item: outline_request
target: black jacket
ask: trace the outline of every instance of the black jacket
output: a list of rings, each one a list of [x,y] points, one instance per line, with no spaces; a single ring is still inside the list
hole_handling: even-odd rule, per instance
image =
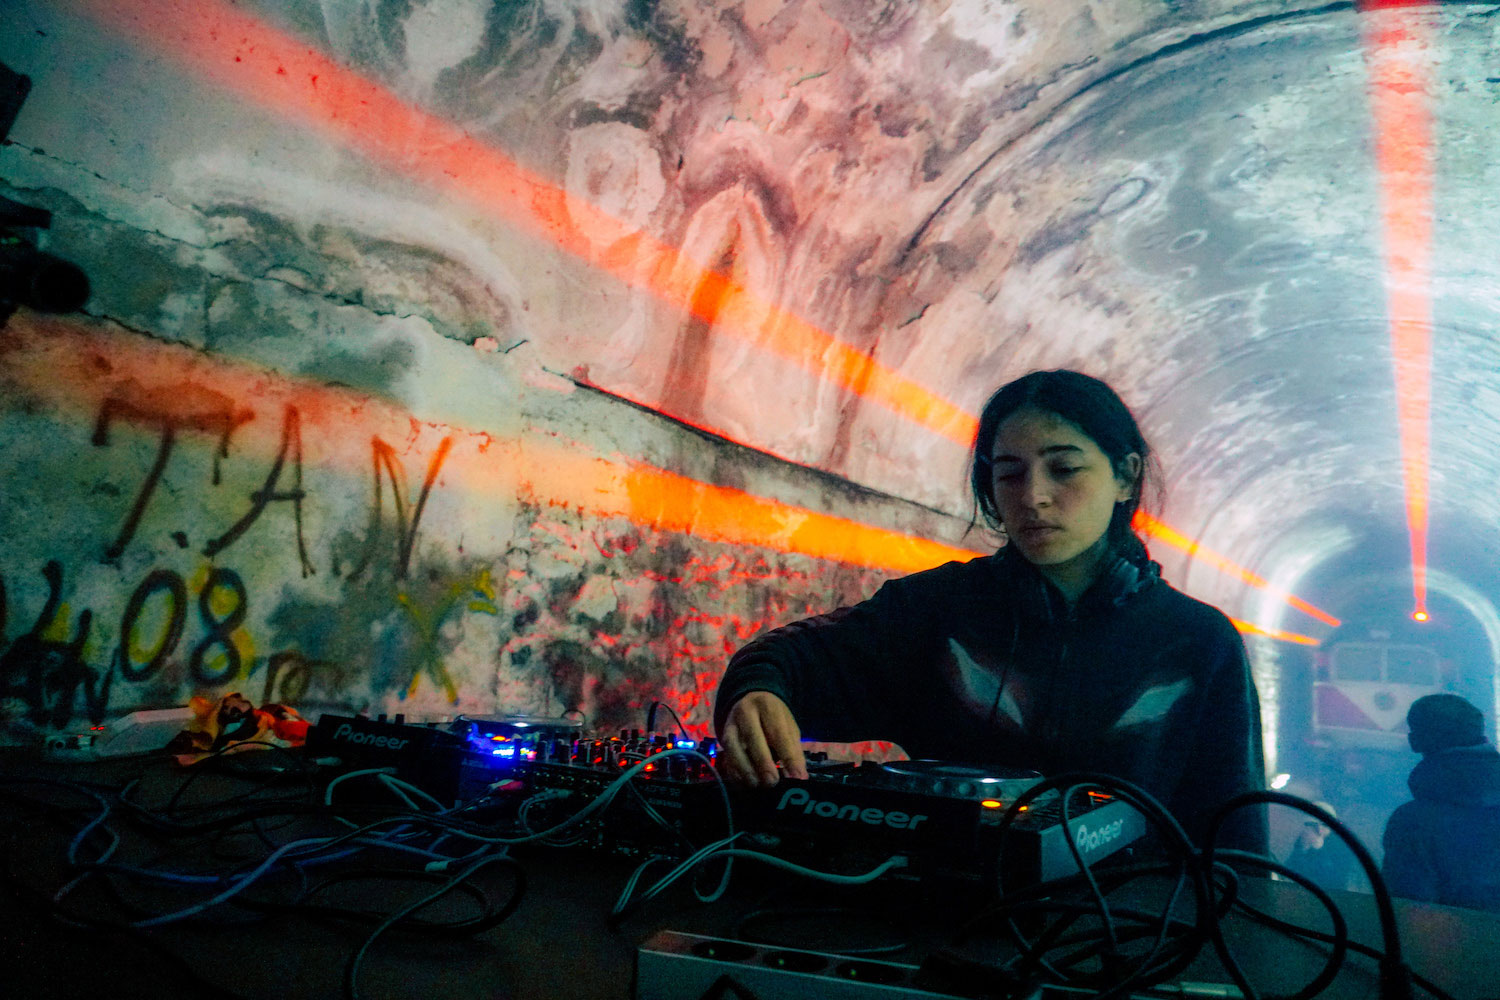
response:
[[[1161,582],[1154,562],[1117,558],[1069,613],[1060,594],[1025,559],[1002,552],[888,581],[869,601],[788,625],[758,637],[734,655],[718,692],[714,723],[721,732],[732,703],[749,691],[766,690],[788,702],[806,738],[826,741],[891,740],[913,757],[1034,768],[1046,774],[1089,769],[1127,779],[1155,795],[1200,842],[1213,809],[1237,793],[1263,788],[1264,774],[1259,708],[1242,641],[1225,615]],[[1264,810],[1243,810],[1220,840],[1221,845],[1266,851]]]
[[[1449,749],[1426,754],[1407,779],[1414,800],[1397,807],[1387,824],[1383,838],[1383,875],[1393,895],[1449,905],[1500,912],[1500,755],[1493,746],[1483,745]]]

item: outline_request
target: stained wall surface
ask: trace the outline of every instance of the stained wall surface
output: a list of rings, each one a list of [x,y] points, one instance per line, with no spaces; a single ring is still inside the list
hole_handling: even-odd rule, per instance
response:
[[[1235,617],[1249,640],[1274,760],[1284,711],[1305,714],[1313,648],[1346,627],[1407,629],[1414,606],[1429,608],[1463,686],[1493,713],[1500,424],[1492,260],[1496,17],[1484,4],[1365,11],[1352,3],[756,0],[626,1],[9,0],[0,59],[33,83],[0,157],[0,194],[55,213],[41,244],[87,272],[93,293],[79,313],[17,312],[0,335],[0,569],[5,587],[4,709],[11,724],[60,728],[207,690],[368,711],[583,714],[602,728],[629,726],[659,697],[701,731],[727,654],[759,629],[866,595],[887,576],[992,549],[963,490],[975,412],[996,384],[1034,368],[1075,367],[1106,377],[1137,410],[1159,449],[1165,491],[1148,531],[1169,580]]]

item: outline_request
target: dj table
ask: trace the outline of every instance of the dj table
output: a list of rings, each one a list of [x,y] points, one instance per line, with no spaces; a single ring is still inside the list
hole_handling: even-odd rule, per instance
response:
[[[998,969],[1017,954],[989,886],[935,875],[913,878],[899,870],[862,884],[830,885],[741,858],[725,893],[710,904],[699,901],[688,877],[612,920],[615,902],[637,874],[642,856],[581,842],[574,846],[521,845],[473,876],[474,899],[455,892],[416,913],[431,925],[422,933],[393,928],[369,940],[382,918],[428,895],[441,874],[393,858],[355,875],[360,856],[296,873],[271,874],[232,899],[161,925],[128,927],[183,908],[185,900],[209,900],[227,884],[221,877],[304,836],[329,833],[330,817],[306,804],[301,773],[281,773],[273,783],[255,767],[187,773],[158,760],[66,764],[0,751],[0,829],[4,882],[0,887],[0,960],[6,995],[22,997],[307,997],[646,1000],[726,998],[1032,996],[1004,992]],[[1458,1000],[1500,998],[1500,917],[1396,901],[1407,965]],[[1257,992],[1267,996],[1291,994],[1318,975],[1324,951],[1233,914],[1222,923],[1231,948]],[[1328,918],[1310,896],[1291,883],[1246,877],[1240,897],[1284,921],[1325,928]],[[1155,995],[1234,996],[1227,973],[1210,947]],[[1351,955],[1320,996],[1343,1000],[1379,997],[1376,962]],[[1353,939],[1377,947],[1381,941],[1371,896],[1335,894]],[[1161,908],[1171,880],[1155,876],[1133,880],[1108,902],[1118,910]],[[514,906],[478,933],[444,933],[438,924],[472,925],[481,894]],[[212,830],[212,808],[247,808],[259,800],[269,803],[259,816]],[[363,948],[352,989],[346,980],[352,957]],[[695,890],[711,896],[714,877]],[[1020,933],[1037,933],[1023,915]],[[173,873],[170,882],[140,872]]]

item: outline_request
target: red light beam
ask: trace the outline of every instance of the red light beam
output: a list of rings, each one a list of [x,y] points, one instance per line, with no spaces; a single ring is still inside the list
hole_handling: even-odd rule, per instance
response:
[[[408,103],[303,42],[263,24],[223,0],[77,0],[92,17],[185,64],[208,79],[256,104],[323,132],[374,161],[457,194],[490,216],[522,227],[624,283],[641,288],[718,329],[762,347],[967,448],[978,424],[972,415],[749,288],[693,260],[670,244],[634,228],[531,172],[453,124]]]
[[[1430,83],[1429,39],[1418,14],[1396,9],[1397,3],[1365,2],[1365,57],[1369,73],[1376,166],[1379,178],[1389,330],[1394,366],[1399,441],[1412,567],[1414,614],[1426,614],[1432,343],[1431,259],[1433,228],[1432,203],[1433,170],[1432,125],[1427,95]]]
[[[1268,581],[1216,552],[1183,535],[1164,523],[1142,511],[1138,511],[1135,520],[1135,527],[1152,538],[1159,540],[1220,571],[1240,579],[1251,586],[1261,590],[1269,589]],[[1283,598],[1289,605],[1333,627],[1339,627],[1341,620],[1298,597],[1288,594]]]
[[[409,441],[421,436],[425,449],[442,452],[440,485],[480,498],[519,496],[537,504],[568,509],[597,520],[623,519],[651,530],[902,573],[916,572],[952,560],[966,561],[983,553],[859,522],[717,484],[697,480],[643,462],[591,454],[579,446],[540,438],[495,438],[481,430],[421,421],[401,407],[344,389],[143,338],[108,323],[42,315],[22,310],[12,317],[0,342],[0,395],[93,425],[106,401],[126,395],[192,411],[203,395],[226,402],[254,399],[257,411],[246,410],[234,427],[235,449],[269,460],[277,451],[280,416],[289,406],[299,411],[300,447],[306,466],[356,477],[370,475],[370,440]]]
[[[1230,620],[1238,631],[1247,634],[1260,635],[1281,641],[1304,645],[1315,646],[1321,645],[1318,640],[1304,635],[1285,631],[1264,629],[1242,620],[1231,618]]]

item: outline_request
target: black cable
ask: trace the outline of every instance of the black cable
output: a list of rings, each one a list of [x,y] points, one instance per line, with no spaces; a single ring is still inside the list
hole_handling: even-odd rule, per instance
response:
[[[625,787],[635,798],[637,804],[645,813],[650,820],[686,846],[687,852],[691,853],[697,849],[698,845],[693,844],[680,829],[669,822],[655,809],[636,786],[635,780],[626,783]]]
[[[1017,653],[1019,646],[1020,615],[1012,616],[1012,634],[1009,652],[1002,661],[1003,665],[998,680],[995,695],[987,717],[985,727],[987,731],[993,729],[998,712],[999,706],[1002,700],[1011,667],[1017,658]]]
[[[1340,945],[1339,936],[1287,921],[1266,912],[1241,899],[1236,903],[1236,907],[1252,919],[1282,933],[1321,944]],[[1384,958],[1384,952],[1349,938],[1344,934],[1341,945],[1349,951],[1379,960]],[[1411,975],[1413,983],[1440,1000],[1456,1000],[1452,996],[1431,981],[1413,971]],[[1299,877],[1298,873],[1279,865],[1271,865],[1251,854],[1250,859],[1277,873],[1296,881]],[[1241,852],[1223,851],[1222,853],[1238,856]]]
[[[348,830],[335,837],[330,838],[316,848],[316,853],[323,854],[348,842],[352,842],[393,824],[413,824],[436,819],[432,814],[417,813],[391,815],[360,827]],[[107,862],[93,862],[74,865],[75,870],[91,874],[104,873],[143,878],[151,878],[151,873],[132,866],[115,864]],[[221,876],[221,881],[228,881],[248,868],[252,870],[262,862],[255,862]],[[280,860],[282,864],[295,868],[302,855],[290,855]],[[381,844],[377,842],[358,845],[364,847],[380,848]],[[170,872],[166,878],[170,880]]]
[[[1135,960],[1126,972],[1119,955],[1104,957],[1101,973],[1069,975],[1055,966],[1018,925],[1013,914],[1006,914],[1003,923],[1020,952],[1018,967],[1023,978],[1044,974],[1057,984],[1107,989],[1114,995],[1159,983],[1190,966],[1207,937],[1201,926],[1202,915],[1210,911],[1212,897],[1205,869],[1181,825],[1155,798],[1133,784],[1099,773],[1080,772],[1056,775],[1027,789],[1012,802],[1001,819],[1001,855],[1017,817],[1047,791],[1062,790],[1064,816],[1068,810],[1067,797],[1076,789],[1097,788],[1137,810],[1160,832],[1163,845],[1175,856],[1179,878],[1167,912],[1158,919],[1168,923],[1184,880],[1192,888],[1200,919],[1170,948],[1166,948],[1163,924],[1156,924],[1160,939],[1142,959]],[[1070,836],[1068,840],[1083,881],[1094,895],[1096,911],[1104,922],[1111,921],[1107,904],[1101,908],[1102,889]],[[1001,885],[1002,903],[1006,892]]]
[[[189,823],[165,819],[129,796],[139,782],[134,780],[119,790],[116,801],[136,819],[156,833],[168,836],[188,836],[207,833],[245,823],[256,817],[272,817],[296,814],[327,816],[332,811],[321,803],[292,801],[262,803],[213,820]]]
[[[492,835],[493,831],[490,827],[436,814],[411,811],[393,813],[388,806],[347,804],[336,807],[317,801],[293,799],[257,804],[211,820],[190,823],[165,819],[130,796],[141,781],[135,778],[118,791],[117,801],[137,819],[157,833],[169,836],[190,836],[231,828],[264,817],[290,818],[304,815],[328,818],[378,816],[375,821],[361,828],[360,832],[368,832],[391,822],[401,820],[440,826],[449,831],[467,832],[482,836]],[[337,840],[347,840],[347,835]]]
[[[357,973],[358,960],[379,935],[393,928],[432,935],[469,936],[494,926],[512,914],[524,891],[524,874],[509,857],[493,854],[475,861],[458,877],[446,880],[431,871],[367,871],[336,874],[308,891],[305,880],[297,903],[286,904],[237,896],[225,902],[243,902],[245,911],[262,913],[291,909],[365,923],[381,922],[351,962],[351,976]],[[131,798],[140,778],[115,791],[115,799],[127,804],[121,815],[139,823],[149,834],[179,838],[199,834],[211,843],[240,828],[247,821],[258,826],[261,818],[275,816],[291,822],[298,815],[330,816],[336,812],[321,805],[314,809],[302,802],[261,803],[206,822],[183,823],[169,814],[180,814],[181,787],[164,817]],[[101,835],[111,838],[106,850],[114,848],[116,837],[102,823],[112,803],[91,790],[51,779],[18,779],[0,788],[6,796],[46,810],[55,820],[88,821],[85,838],[74,840],[82,848]],[[437,891],[400,912],[386,917],[311,903],[307,897],[340,882],[375,878],[442,882]],[[484,829],[472,824],[447,822],[428,813],[395,813],[326,839],[315,850],[319,856],[394,826],[424,828],[446,836],[456,828]],[[116,880],[123,878],[151,878],[151,870],[103,861],[73,864],[73,870],[92,876],[122,912],[150,916],[123,894]],[[79,918],[46,900],[55,919],[84,927],[132,935],[181,964],[183,960],[152,939],[149,931],[93,914]],[[455,890],[477,900],[478,914],[462,919],[436,922],[411,916],[428,903]],[[516,868],[509,898],[495,902],[466,880],[481,867],[500,863]],[[13,786],[29,784],[56,787],[94,799],[93,806],[65,807],[16,791]],[[226,995],[222,986],[203,980],[185,966],[184,975],[216,995]],[[284,863],[302,878],[301,860],[309,856],[299,852],[284,859]],[[237,866],[238,872],[251,871],[264,864],[264,856]],[[208,805],[214,811],[247,796],[240,795]],[[164,879],[181,881],[179,873],[161,872]],[[221,885],[238,873],[219,875]],[[270,841],[258,827],[254,832],[265,841]],[[269,868],[265,876],[273,877],[278,868]]]
[[[679,737],[685,741],[689,739],[686,732],[685,725],[673,708],[668,704],[659,700],[654,700],[648,711],[646,722],[646,732],[655,732],[655,717],[658,707],[665,708],[671,715],[677,726]]]
[[[701,996],[698,1000],[723,1000],[731,995],[739,1000],[760,1000],[757,994],[735,980],[726,972],[713,982],[708,989]]]
[[[64,816],[87,819],[90,824],[103,817],[93,811],[65,806],[55,802],[20,794],[5,786],[9,784],[25,784],[46,786],[86,795],[108,810],[110,804],[101,793],[117,791],[113,787],[97,783],[71,781],[49,778],[11,777],[0,779],[0,791],[6,798],[24,803],[43,815],[59,820]],[[134,873],[125,871],[117,873],[97,870],[92,864],[70,864],[73,870],[92,874],[96,884],[120,911],[136,917],[149,917],[150,913],[133,903],[122,893],[113,876]],[[88,924],[76,919],[72,927],[87,926],[108,928],[120,932],[134,932],[138,929],[99,918],[95,913]],[[65,924],[74,918],[66,915],[58,900],[48,899],[54,921]],[[93,832],[103,835],[109,829],[101,824]],[[78,843],[79,847],[87,846],[89,838]]]
[[[359,1000],[357,981],[359,967],[365,954],[379,937],[414,913],[448,894],[483,868],[495,863],[503,863],[512,866],[515,881],[511,896],[496,912],[475,923],[470,933],[478,933],[502,922],[514,912],[524,895],[526,883],[523,869],[511,856],[500,854],[490,854],[477,859],[433,892],[395,911],[376,927],[352,955],[345,968],[344,989],[347,1000]]]
[[[1086,882],[1081,872],[1017,889],[1006,891],[1003,897],[977,913],[958,930],[957,935],[961,937],[984,925],[985,921],[995,915],[996,911],[1023,904],[1034,899],[1048,901],[1060,894],[1083,886]],[[1161,873],[1165,867],[1161,862],[1135,862],[1108,867],[1097,873],[1108,885],[1108,891],[1112,892],[1137,879]]]
[[[1324,991],[1337,976],[1343,964],[1350,943],[1346,920],[1329,893],[1310,879],[1284,865],[1250,852],[1222,849],[1219,854],[1285,877],[1309,892],[1328,913],[1332,926],[1332,932],[1329,939],[1333,947],[1318,975],[1301,989],[1281,1000],[1310,1000]],[[1214,943],[1227,972],[1238,982],[1243,977],[1243,971],[1228,949],[1220,931]],[[1241,984],[1240,988],[1248,1000],[1256,995],[1254,991]],[[1240,898],[1235,904],[1241,908],[1250,906]]]
[[[807,918],[817,918],[831,925],[836,918],[867,915],[848,906],[785,905],[778,907],[768,907],[752,910],[740,916],[734,925],[731,936],[738,940],[746,940],[777,947],[789,947],[785,942],[767,934],[763,928],[758,934],[754,929],[759,923],[777,920],[795,921]],[[856,947],[833,947],[820,942],[801,942],[796,946],[806,948],[816,944],[820,950],[847,956],[869,956],[893,954],[904,951],[911,946],[914,937],[909,927],[894,926],[901,939],[882,944]]]
[[[241,752],[244,747],[262,747],[266,750],[242,751],[257,753],[272,751],[278,752],[296,763],[307,783],[308,795],[313,793],[312,772],[300,755],[271,743],[247,740],[232,744],[206,754],[189,766],[187,775],[181,782],[161,811],[170,819],[175,819],[175,808],[181,798],[203,773],[215,769],[209,766],[211,762],[218,762],[218,772],[222,773],[234,760],[233,756],[224,756]],[[251,789],[210,805],[196,804],[196,808],[205,809],[216,808],[251,797],[273,786],[281,774],[257,774],[250,769],[241,767],[237,776],[269,778]]]
[[[1001,901],[970,923],[969,929],[999,914],[1020,953],[1003,967],[989,966],[990,981],[977,977],[979,965],[957,956],[945,956],[967,981],[991,990],[1000,981],[1020,990],[1033,989],[1039,976],[1050,976],[1053,982],[1104,991],[1102,996],[1122,996],[1130,991],[1160,983],[1188,969],[1210,937],[1210,926],[1230,912],[1239,892],[1238,874],[1223,865],[1208,869],[1173,817],[1151,796],[1106,775],[1060,775],[1015,802],[1003,822],[1007,831],[1016,816],[1050,788],[1095,784],[1143,813],[1160,829],[1162,846],[1172,855],[1165,864],[1104,865],[1097,873],[1083,873],[1017,891],[1003,890]],[[1097,931],[1069,929],[1079,916],[1101,914],[1096,895],[1111,893],[1142,877],[1164,874],[1175,876],[1164,911],[1154,915],[1112,905],[1108,911],[1114,923],[1115,945],[1103,940]],[[1150,939],[1150,946],[1128,972],[1106,965],[1102,973],[1079,972],[1079,965],[1115,961],[1108,953],[1120,954],[1117,945]],[[1015,920],[1029,913],[1059,916],[1034,942],[1021,932]],[[1172,916],[1185,887],[1192,886],[1197,904],[1192,922]],[[1092,903],[1065,902],[1055,897],[1075,889],[1087,889],[1095,899]],[[1066,949],[1068,953],[1049,959],[1048,951]]]
[[[26,883],[13,872],[8,851],[0,851],[0,882],[8,886],[18,902],[47,916],[56,926],[75,933],[80,930],[122,935],[166,961],[166,967],[173,971],[196,994],[212,996],[219,1000],[250,1000],[225,984],[204,977],[181,955],[174,951],[149,931],[111,922],[86,914],[68,914],[50,897]]]
[[[1247,903],[1242,902],[1237,906],[1250,918],[1291,936],[1303,937],[1323,943],[1331,943],[1333,937],[1313,929],[1283,921]],[[1456,1000],[1456,998],[1434,983],[1412,970],[1411,981],[1438,1000]],[[1386,957],[1380,950],[1351,939],[1347,943],[1348,950],[1379,961]]]
[[[332,905],[307,902],[309,897],[342,883],[362,881],[416,881],[440,885],[448,880],[441,874],[418,869],[381,869],[339,873],[300,893],[297,901],[287,902],[258,899],[242,896],[230,901],[237,906],[260,913],[294,913],[305,916],[324,918],[343,923],[373,925],[386,919],[386,913]],[[478,916],[453,921],[438,921],[412,916],[398,923],[393,929],[435,937],[468,937],[487,926],[482,923],[498,909],[478,886],[466,884],[457,888],[477,904]]]
[[[286,817],[281,825],[267,829],[261,821],[266,817],[252,817],[249,822],[255,836],[263,846],[273,850],[280,845],[269,836],[270,833],[291,826],[296,820],[292,817]]]
[[[1159,923],[1165,923],[1170,931],[1174,925],[1186,931],[1194,925],[1185,921],[1160,920],[1161,914],[1154,914],[1143,911],[1116,908],[1116,917],[1132,917],[1144,926],[1136,927],[1127,926],[1117,929],[1119,940],[1125,942],[1160,935]],[[1069,935],[1057,935],[1052,942],[1053,947],[1065,947],[1080,943],[1090,945],[1053,962],[1057,965],[1067,967],[1079,964],[1099,954],[1103,947],[1096,931],[1082,930]],[[1077,915],[1086,915],[1092,912],[1090,904],[1077,904]]]
[[[1039,883],[1028,888],[1010,892],[1000,901],[982,910],[955,933],[955,940],[961,942],[977,929],[988,924],[997,914],[1013,917],[1033,912],[1051,912],[1082,915],[1095,911],[1093,904],[1075,903],[1065,898],[1066,894],[1086,885],[1083,873]],[[1141,878],[1165,873],[1170,866],[1158,863],[1134,863],[1127,865],[1117,865],[1103,869],[1097,875],[1106,885],[1105,891],[1111,893]],[[1156,923],[1160,918],[1135,909],[1115,907],[1113,911],[1116,917],[1122,916],[1148,923]],[[1171,919],[1169,912],[1166,921],[1169,932],[1173,924],[1183,929],[1191,929],[1191,922]]]
[[[1080,850],[1072,850],[1081,872],[1069,883],[1088,890],[1093,904],[1061,903],[1038,898],[1038,892],[1003,893],[1001,903],[990,911],[1000,913],[1020,953],[1006,968],[993,970],[997,975],[1031,981],[1043,973],[1059,984],[1108,987],[1100,996],[1120,996],[1133,989],[1156,984],[1188,966],[1206,941],[1212,941],[1224,966],[1248,1000],[1258,995],[1229,951],[1219,922],[1234,908],[1254,909],[1239,899],[1239,876],[1231,867],[1213,862],[1212,842],[1200,858],[1170,816],[1150,796],[1106,776],[1059,776],[1033,789],[1014,803],[1001,823],[1007,830],[1019,811],[1050,788],[1063,788],[1062,821],[1068,823],[1073,793],[1092,784],[1137,808],[1168,834],[1164,846],[1177,848],[1177,882],[1163,915],[1138,927],[1116,925],[1123,918],[1134,919],[1143,915],[1099,902],[1108,893],[1085,867]],[[1289,871],[1285,875],[1310,892],[1331,915],[1333,949],[1315,979],[1284,1000],[1310,1000],[1333,982],[1343,964],[1345,950],[1356,948],[1347,938],[1346,922],[1327,892]],[[1387,951],[1364,950],[1381,962],[1382,1000],[1409,997],[1410,984],[1418,980],[1390,948],[1394,923],[1387,896],[1382,916]],[[1209,837],[1217,837],[1226,816],[1235,809],[1267,801],[1290,805],[1323,821],[1328,818],[1308,802],[1275,793],[1254,793],[1235,800],[1214,817]],[[1119,945],[1155,934],[1150,950],[1123,979],[1118,968]],[[1184,879],[1194,886],[1199,917],[1193,926],[1171,918]],[[1045,912],[1062,915],[1033,940],[1021,931],[1015,919],[1026,912]],[[1241,852],[1221,851],[1219,855],[1268,871],[1284,871],[1273,861]],[[1104,924],[1103,933],[1067,930],[1078,917],[1092,912]],[[1108,892],[1146,873],[1161,873],[1168,869],[1158,866],[1128,870]],[[1096,960],[1104,964],[1104,983],[1097,974],[1078,973],[1078,967]],[[1369,875],[1376,869],[1366,851],[1360,861]],[[1052,959],[1048,954],[1065,947],[1073,950]],[[1174,931],[1190,927],[1174,941],[1168,941]],[[1058,892],[1060,882],[1047,885]],[[1352,839],[1346,829],[1339,836]],[[1352,848],[1359,856],[1363,846]]]
[[[1100,994],[1100,1000],[1111,1000],[1115,997],[1125,996],[1144,975],[1144,970],[1152,969],[1155,962],[1167,949],[1167,942],[1172,924],[1171,917],[1186,881],[1186,866],[1179,863],[1177,877],[1165,908],[1159,915],[1156,921],[1158,925],[1154,941],[1150,949],[1138,964],[1143,974],[1122,980],[1117,986],[1106,990]],[[1121,912],[1117,909],[1115,913],[1118,917]],[[1187,929],[1193,925],[1184,925]]]
[[[1064,839],[1074,860],[1087,883],[1096,905],[1107,938],[1110,954],[1119,951],[1113,920],[1110,915],[1107,901],[1090,866],[1083,857],[1081,848],[1073,837],[1065,835],[1070,828],[1070,805],[1073,794],[1080,791],[1086,793],[1096,790],[1105,790],[1091,785],[1073,785],[1060,790],[1060,808],[1062,828],[1065,834]]]
[[[1320,807],[1290,794],[1273,791],[1257,791],[1239,795],[1225,803],[1213,816],[1204,850],[1205,864],[1212,864],[1216,838],[1221,827],[1230,815],[1242,808],[1262,804],[1281,804],[1308,814],[1338,835],[1350,848],[1365,873],[1373,892],[1381,926],[1383,953],[1380,963],[1380,1000],[1413,1000],[1411,973],[1402,956],[1399,931],[1390,894],[1377,865],[1367,849],[1346,826]]]
[[[321,806],[312,811],[303,806],[271,812],[262,804],[210,822],[186,824],[165,819],[128,797],[138,780],[120,790],[133,814],[157,833],[175,836],[202,834],[216,839],[245,821],[257,822],[261,816],[314,813],[328,816],[333,811]],[[480,915],[466,920],[435,923],[418,919],[405,921],[402,928],[441,934],[468,935],[484,929],[505,918],[518,900],[513,899],[503,906],[490,906],[484,896],[479,894]],[[377,820],[327,839],[316,851],[321,854],[396,824],[407,826],[425,824],[435,832],[446,832],[456,824],[442,823],[433,814],[421,813],[386,814]],[[137,915],[152,915],[133,904],[121,893],[115,882],[116,877],[150,877],[150,873],[136,866],[113,864],[107,861],[74,865],[75,869],[99,876],[98,880],[123,911]],[[262,912],[289,909],[316,911],[323,915],[371,923],[381,920],[381,915],[310,904],[280,904],[263,900],[255,901],[236,896],[230,901],[246,903],[244,909]],[[316,892],[338,882],[358,878],[412,878],[425,881],[442,879],[427,872],[391,871],[337,874],[309,891]],[[239,872],[254,869],[263,859],[251,859],[220,878],[230,880]],[[89,923],[118,930],[139,933],[139,928],[95,919]],[[72,789],[71,784],[44,780],[32,782]],[[296,871],[300,854],[286,858],[284,862]],[[460,891],[474,896],[473,888],[460,886]],[[30,797],[11,793],[11,797],[30,801]],[[66,814],[89,813],[85,810],[71,809]],[[373,843],[361,847],[378,848],[384,845]],[[176,874],[168,872],[163,875],[169,879]],[[394,925],[387,922],[385,930]]]

